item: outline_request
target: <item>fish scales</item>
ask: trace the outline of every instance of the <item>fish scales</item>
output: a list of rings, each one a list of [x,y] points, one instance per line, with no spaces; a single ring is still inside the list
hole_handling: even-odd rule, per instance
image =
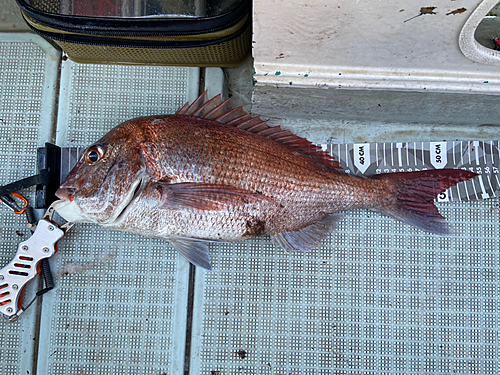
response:
[[[213,126],[212,122],[207,123],[201,119],[192,119],[197,130],[192,131],[179,119],[165,116],[164,121],[155,120],[154,131],[162,133],[165,139],[175,139],[176,142],[165,142],[163,147],[156,146],[151,150],[145,149],[146,165],[165,165],[174,166],[175,174],[171,168],[161,171],[154,171],[159,180],[166,180],[170,183],[193,182],[213,183],[233,186],[252,191],[257,191],[273,200],[278,204],[266,204],[265,209],[261,209],[260,222],[268,222],[267,217],[272,215],[269,210],[287,211],[301,219],[280,223],[270,222],[268,233],[298,229],[308,223],[318,219],[317,210],[311,211],[321,202],[325,202],[324,196],[326,191],[333,192],[329,187],[331,182],[322,166],[310,159],[301,155],[295,155],[294,151],[284,146],[278,147],[271,141],[254,134],[228,127],[224,129],[221,125]],[[218,224],[226,227],[228,218],[222,213],[217,212]],[[240,223],[248,216],[245,209],[233,211],[234,216],[241,216]],[[187,210],[185,217],[186,222],[192,222],[190,215],[199,214],[194,210]],[[184,236],[191,235],[193,231],[199,232],[202,228],[196,229],[190,228],[191,233],[177,232],[175,234]],[[200,227],[208,228],[207,222],[201,221]],[[144,147],[153,144],[146,142]],[[215,219],[207,216],[208,221]]]
[[[208,100],[206,93],[190,105],[186,105],[173,115],[155,116],[133,119],[117,126],[86,150],[56,194],[61,199],[53,206],[66,220],[93,222],[108,228],[127,231],[170,241],[177,250],[195,265],[210,269],[207,241],[238,241],[266,234],[287,250],[310,250],[332,231],[346,209],[363,208],[378,211],[427,231],[448,235],[451,231],[433,203],[435,196],[450,186],[476,176],[471,171],[445,170],[381,175],[370,178],[355,177],[342,173],[335,162],[309,142],[277,127],[270,127],[259,118],[244,114],[241,109],[233,110],[218,97]]]
[[[324,202],[325,191],[334,194],[335,190],[330,189],[331,179],[325,168],[318,163],[302,155],[297,155],[286,146],[276,147],[276,143],[256,135],[229,127],[222,129],[219,123],[215,129],[212,122],[205,125],[203,119],[194,119],[193,124],[197,131],[191,131],[180,119],[165,117],[165,121],[155,120],[152,131],[161,132],[166,140],[175,139],[176,143],[166,141],[161,148],[155,144],[153,150],[144,150],[147,165],[165,165],[174,166],[175,172],[171,168],[155,171],[157,180],[166,179],[170,182],[203,182],[229,185],[260,192],[282,204],[313,203]],[[150,141],[147,145],[153,145]]]

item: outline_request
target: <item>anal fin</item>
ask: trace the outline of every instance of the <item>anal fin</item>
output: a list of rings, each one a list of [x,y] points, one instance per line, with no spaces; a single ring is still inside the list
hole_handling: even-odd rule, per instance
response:
[[[277,234],[271,235],[272,239],[279,244],[284,249],[288,251],[309,251],[315,249],[323,238],[325,238],[336,226],[338,222],[342,220],[343,216],[343,213],[334,213],[332,214],[328,214],[322,219],[317,222],[297,231],[283,232]]]
[[[181,237],[169,237],[168,240],[179,253],[183,256],[191,263],[196,266],[203,268],[207,270],[212,271],[208,247],[206,243],[212,241],[206,241]]]

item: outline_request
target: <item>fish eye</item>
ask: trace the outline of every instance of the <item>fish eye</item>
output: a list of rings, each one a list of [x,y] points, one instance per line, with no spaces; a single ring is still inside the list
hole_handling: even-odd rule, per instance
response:
[[[86,151],[85,158],[87,162],[87,163],[91,165],[96,163],[101,160],[104,156],[106,151],[104,146],[100,145],[95,145],[91,147]]]

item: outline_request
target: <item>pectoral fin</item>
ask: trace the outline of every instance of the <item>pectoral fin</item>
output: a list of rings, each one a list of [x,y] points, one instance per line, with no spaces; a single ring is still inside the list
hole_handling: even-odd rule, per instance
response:
[[[167,208],[188,207],[203,210],[224,210],[231,206],[235,206],[254,203],[264,200],[272,201],[271,199],[258,193],[228,185],[205,183],[181,183],[173,184],[158,182],[155,187],[157,191],[161,194],[161,208]]]
[[[205,242],[206,241],[179,237],[169,237],[168,239],[175,249],[191,263],[196,266],[212,271],[210,260],[208,247]]]
[[[297,231],[286,232],[282,232],[271,236],[273,240],[279,244],[287,251],[309,251],[317,247],[321,240],[327,236],[335,227],[338,222],[345,216],[341,213],[335,213],[333,214],[329,214],[319,221]]]

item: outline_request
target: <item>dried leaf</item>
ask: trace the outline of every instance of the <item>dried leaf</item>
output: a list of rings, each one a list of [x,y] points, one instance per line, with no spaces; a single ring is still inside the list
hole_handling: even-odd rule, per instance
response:
[[[420,15],[433,14],[437,14],[433,11],[438,7],[422,7],[420,10]]]
[[[467,9],[463,7],[464,8],[460,8],[450,12],[445,15],[452,15],[459,14],[463,13],[467,11]]]
[[[404,21],[405,22],[406,22],[421,16],[423,15],[432,14],[437,14],[433,11],[438,7],[421,7],[420,12],[419,14]]]

